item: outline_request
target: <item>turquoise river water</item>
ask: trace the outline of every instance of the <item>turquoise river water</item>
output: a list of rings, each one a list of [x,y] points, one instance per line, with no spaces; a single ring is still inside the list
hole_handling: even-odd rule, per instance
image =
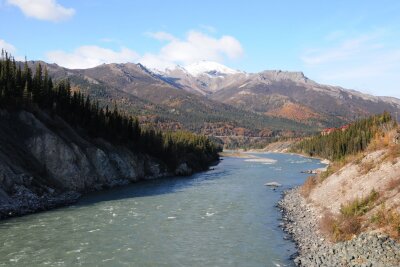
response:
[[[279,227],[281,215],[276,207],[283,191],[294,186],[301,184],[307,176],[299,171],[324,167],[319,161],[294,155],[272,154],[253,154],[259,158],[253,159],[225,157],[220,163],[211,170],[188,177],[147,181],[85,196],[77,204],[68,207],[12,219],[0,222],[0,266],[293,266],[290,256],[295,252],[295,245],[289,240],[284,240],[285,235]],[[280,182],[283,186],[274,191],[263,184],[272,181]]]

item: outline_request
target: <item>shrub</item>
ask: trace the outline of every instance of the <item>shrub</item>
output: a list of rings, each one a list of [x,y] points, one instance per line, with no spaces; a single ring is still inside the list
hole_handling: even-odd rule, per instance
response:
[[[321,218],[319,222],[321,231],[326,234],[330,236],[337,230],[337,220],[331,212],[325,212],[323,216]]]
[[[333,241],[337,242],[340,241],[349,240],[354,236],[360,233],[361,225],[361,217],[359,216],[345,216],[341,215],[338,220],[337,223],[337,227],[335,230],[333,237]]]
[[[301,186],[300,191],[301,195],[306,198],[309,197],[310,194],[312,190],[317,184],[317,177],[315,176],[309,176],[306,180],[304,184]]]
[[[348,217],[357,216],[361,216],[363,215],[373,208],[373,203],[379,198],[379,194],[376,190],[372,190],[368,196],[363,198],[357,198],[354,200],[346,204],[347,205],[342,205],[340,211],[343,216]]]
[[[400,191],[400,177],[396,179],[392,178],[388,183],[386,187],[387,190],[392,191],[390,190],[395,190],[397,188],[398,191]]]
[[[375,167],[375,164],[373,160],[369,160],[371,161],[362,162],[359,166],[359,170],[362,175],[365,175],[366,174]]]
[[[386,148],[390,143],[390,138],[389,134],[382,131],[380,132],[375,134],[375,135],[370,144],[368,148],[369,148],[370,151],[374,151]]]
[[[400,215],[397,211],[393,210],[388,210],[385,206],[385,204],[382,204],[378,211],[371,217],[371,222],[382,228],[388,235],[395,239],[400,240]]]
[[[388,148],[387,153],[385,157],[387,159],[393,163],[393,164],[397,163],[398,156],[399,158],[400,156],[400,145],[398,144],[391,144]]]
[[[346,160],[342,159],[343,160],[339,160],[332,162],[331,163],[328,167],[327,170],[319,174],[320,181],[322,181],[324,180],[331,175],[337,172],[344,166],[348,163]]]
[[[323,217],[321,218],[320,223],[320,227],[323,232],[328,235],[329,239],[334,242],[337,242],[351,239],[355,235],[359,234],[361,227],[361,216],[348,216],[340,215],[336,218],[330,213],[325,213]]]
[[[363,198],[358,198],[346,204],[341,206],[340,212],[341,214],[335,218],[331,213],[325,213],[320,222],[321,230],[327,234],[331,240],[335,242],[347,240],[351,239],[355,235],[359,234],[361,228],[362,216],[367,212],[373,208],[373,204],[379,197],[379,193],[374,190],[372,190],[368,196]]]

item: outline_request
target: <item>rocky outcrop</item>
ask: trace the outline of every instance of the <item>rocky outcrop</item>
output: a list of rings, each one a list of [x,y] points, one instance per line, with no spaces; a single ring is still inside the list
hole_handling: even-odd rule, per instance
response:
[[[144,154],[134,152],[122,146],[116,146],[99,139],[94,140],[73,129],[60,118],[40,111],[35,111],[35,114],[25,111],[14,112],[0,111],[0,218],[23,214],[67,204],[75,201],[82,193],[137,181],[143,179],[153,179],[172,175],[174,172],[168,172],[165,164],[156,159]],[[183,162],[175,172],[180,175],[189,175],[193,171]]]
[[[189,175],[194,171],[186,164],[188,163],[183,163],[179,165],[175,171],[175,174],[180,176]]]

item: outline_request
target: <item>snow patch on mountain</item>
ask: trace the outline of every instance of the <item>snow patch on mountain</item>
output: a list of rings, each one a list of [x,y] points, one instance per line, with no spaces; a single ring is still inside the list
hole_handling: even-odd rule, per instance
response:
[[[240,71],[232,69],[228,67],[216,62],[206,61],[199,61],[201,62],[194,63],[189,65],[185,67],[186,71],[190,73],[191,75],[196,77],[197,76],[204,74],[206,74],[210,76],[224,76],[230,74],[234,74],[241,73]]]

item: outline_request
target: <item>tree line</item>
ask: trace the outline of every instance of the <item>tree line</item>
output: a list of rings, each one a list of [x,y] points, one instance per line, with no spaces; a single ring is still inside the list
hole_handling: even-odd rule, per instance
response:
[[[339,160],[350,154],[355,154],[366,149],[368,145],[375,136],[375,135],[379,133],[384,125],[395,124],[395,123],[390,113],[384,112],[383,114],[375,115],[357,121],[349,125],[347,129],[343,130],[339,129],[327,135],[317,135],[303,140],[296,144],[292,149],[293,152],[302,153],[312,156],[316,156],[333,160]]]
[[[217,159],[220,148],[208,139],[207,137],[186,132],[163,133],[153,129],[142,129],[137,118],[125,114],[119,111],[116,104],[111,109],[107,106],[101,108],[97,101],[92,101],[89,96],[86,96],[77,90],[72,90],[68,79],[62,80],[55,83],[49,75],[47,69],[43,68],[41,64],[37,64],[34,72],[29,68],[26,59],[23,64],[17,63],[13,57],[2,49],[0,63],[0,108],[13,110],[38,108],[62,118],[75,128],[83,129],[91,138],[102,138],[114,144],[125,146],[135,151],[146,153],[162,160],[172,169],[184,160],[198,168],[205,168],[213,160]]]

